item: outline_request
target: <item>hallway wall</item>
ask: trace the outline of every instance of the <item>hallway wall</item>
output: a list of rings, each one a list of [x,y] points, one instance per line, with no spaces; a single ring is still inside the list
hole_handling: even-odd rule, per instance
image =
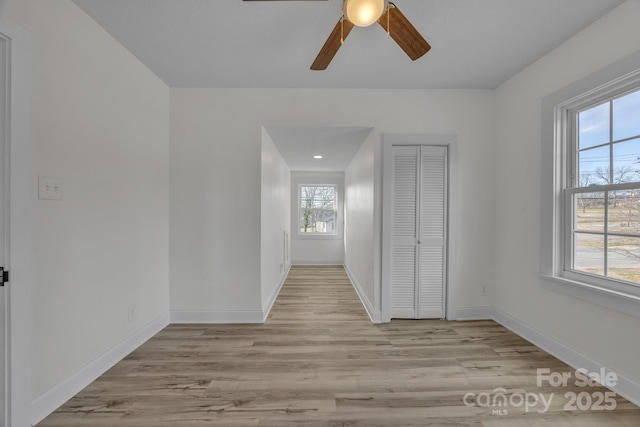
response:
[[[263,128],[262,135],[261,176],[261,234],[260,238],[261,252],[261,293],[263,317],[274,302],[281,285],[285,278],[291,263],[291,237],[290,220],[291,216],[290,203],[291,172],[288,166],[277,149],[268,133]]]

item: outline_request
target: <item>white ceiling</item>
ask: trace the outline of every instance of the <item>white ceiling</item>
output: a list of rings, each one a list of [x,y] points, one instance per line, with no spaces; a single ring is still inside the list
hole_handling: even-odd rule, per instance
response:
[[[367,127],[323,127],[301,126],[265,126],[265,129],[273,141],[289,167],[293,171],[314,171],[333,172],[344,171],[351,161],[373,128]],[[313,159],[314,155],[322,155],[323,159]]]
[[[379,25],[354,29],[325,72],[308,69],[341,15],[342,0],[308,1],[176,0],[72,0],[171,87],[314,88],[457,89],[493,89],[624,1],[622,0],[395,0],[396,5],[433,47],[431,51],[413,63]],[[367,128],[269,126],[267,131],[292,170],[323,171],[344,171],[371,130]],[[321,161],[311,158],[315,154],[325,155]]]
[[[353,30],[326,71],[311,71],[309,67],[341,15],[342,0],[313,1],[168,0],[73,0],[76,4],[101,25],[171,87],[356,88],[493,89],[527,66],[618,5],[623,0],[394,0],[397,6],[432,45],[431,51],[413,63],[378,24]]]

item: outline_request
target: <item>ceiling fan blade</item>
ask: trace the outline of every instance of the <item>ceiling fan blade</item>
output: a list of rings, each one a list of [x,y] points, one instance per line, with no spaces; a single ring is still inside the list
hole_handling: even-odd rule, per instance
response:
[[[378,22],[410,58],[415,61],[429,51],[431,47],[415,28],[393,3],[389,3],[387,11],[379,18]]]
[[[311,66],[311,70],[325,70],[331,61],[354,26],[351,22],[345,19],[341,19],[334,28]]]

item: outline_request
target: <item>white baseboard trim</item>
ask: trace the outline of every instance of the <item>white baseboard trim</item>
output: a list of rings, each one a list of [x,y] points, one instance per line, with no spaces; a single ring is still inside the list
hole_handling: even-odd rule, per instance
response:
[[[268,316],[275,302],[290,271],[291,266],[290,264],[282,277],[280,282],[272,294],[270,298],[266,308],[263,309],[262,323],[266,322]]]
[[[584,368],[591,372],[599,372],[602,367],[608,372],[615,372],[618,378],[617,385],[611,388],[614,392],[625,398],[636,405],[640,406],[640,384],[623,373],[609,368],[605,365],[594,360],[576,350],[536,329],[528,325],[516,318],[496,308],[493,308],[493,320],[494,320],[523,338],[529,341],[560,360],[576,369],[580,368]]]
[[[32,424],[35,425],[53,412],[68,400],[148,340],[169,325],[170,317],[167,311],[118,344],[113,347],[71,376],[34,399],[31,406],[32,416]]]
[[[358,282],[350,271],[347,265],[344,265],[344,268],[350,281],[352,285],[363,305],[372,323],[377,324],[382,323],[382,319],[381,312],[374,309],[373,305],[370,301],[366,295],[364,291]]]
[[[483,307],[457,307],[455,310],[455,316],[453,320],[463,321],[472,320],[493,320],[493,307],[485,306]]]
[[[263,311],[261,310],[175,310],[171,310],[170,317],[172,324],[204,324],[208,323],[212,324],[237,323],[263,323]]]

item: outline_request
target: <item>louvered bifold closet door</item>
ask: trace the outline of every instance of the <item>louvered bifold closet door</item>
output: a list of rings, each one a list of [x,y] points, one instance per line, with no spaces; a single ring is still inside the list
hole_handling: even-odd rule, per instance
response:
[[[393,146],[392,176],[393,182],[392,188],[391,231],[391,317],[398,318],[415,318],[417,314],[417,292],[416,283],[418,274],[416,262],[417,258],[417,240],[418,174],[419,146]]]
[[[418,249],[418,312],[418,318],[443,318],[445,314],[444,309],[446,274],[446,234],[447,202],[446,198],[447,190],[447,170],[446,147],[422,146],[420,152],[419,212],[418,217],[419,228]]]

